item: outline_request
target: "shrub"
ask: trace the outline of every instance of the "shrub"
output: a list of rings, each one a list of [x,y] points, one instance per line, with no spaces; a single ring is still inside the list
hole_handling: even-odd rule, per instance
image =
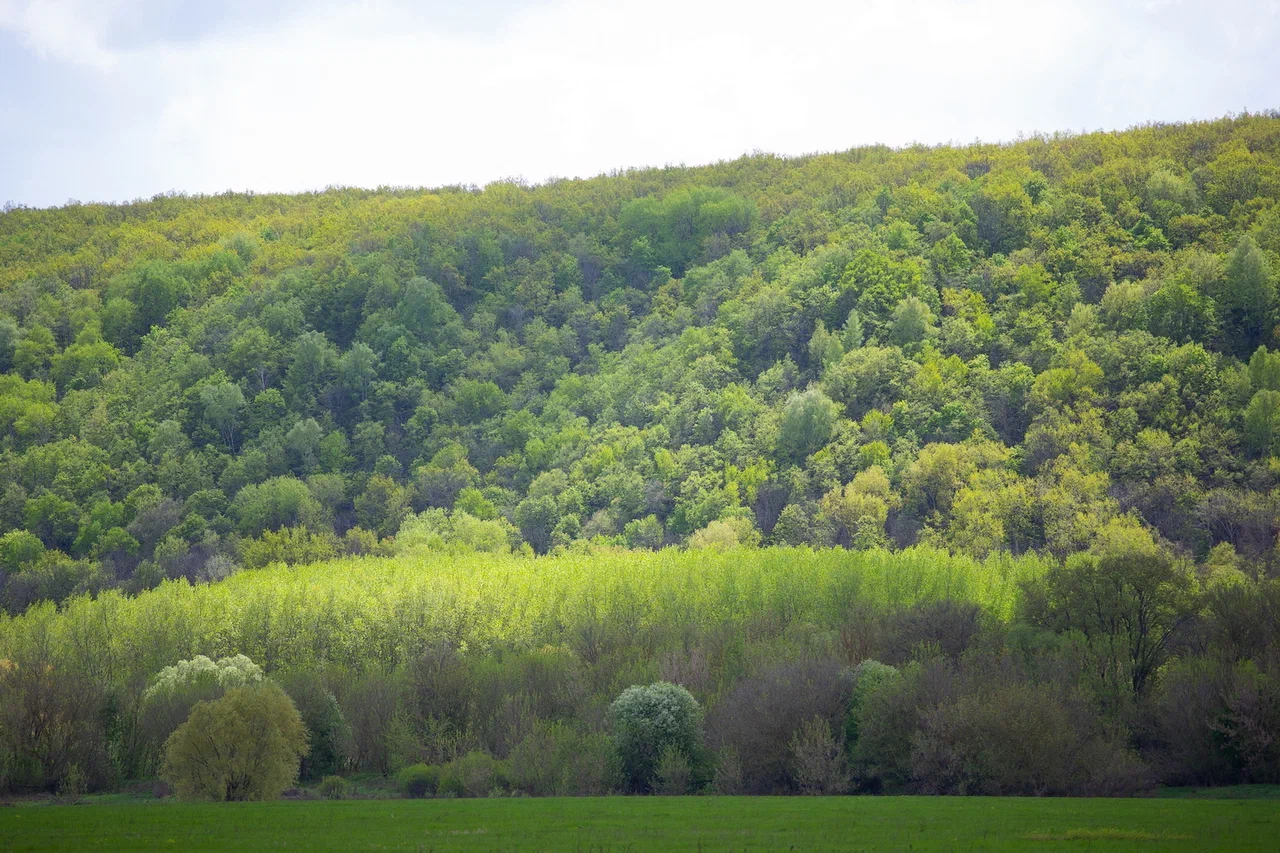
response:
[[[912,754],[914,786],[921,793],[1003,795],[1113,795],[1134,793],[1144,786],[1145,771],[1120,737],[1110,736],[1085,708],[1062,701],[1051,686],[1016,683],[976,691],[925,712]]]
[[[903,668],[897,678],[888,678],[873,684],[859,695],[854,723],[857,736],[852,752],[855,779],[862,788],[872,791],[904,789],[912,780],[912,750],[922,711],[942,703],[955,692],[955,677],[949,664],[943,660],[913,663]]]
[[[439,785],[440,792],[456,796],[483,797],[487,796],[496,789],[507,787],[506,769],[503,763],[482,750],[474,750],[446,765],[442,770]]]
[[[633,686],[624,691],[610,707],[625,783],[631,791],[646,791],[654,776],[660,755],[665,748],[674,747],[690,757],[700,756],[702,746],[702,709],[687,689],[665,682],[659,682],[646,686]]]
[[[679,748],[668,744],[661,752],[655,767],[654,777],[650,784],[651,789],[654,793],[671,796],[685,794],[689,791],[692,775],[689,759]]]
[[[719,752],[711,787],[712,793],[720,795],[741,795],[744,789],[742,763],[736,749],[728,745]]]
[[[211,798],[215,800],[262,800],[275,798],[296,781],[300,759],[307,749],[305,728],[293,703],[279,686],[267,681],[253,686],[232,688],[218,700],[198,702],[190,716],[169,738],[166,747],[164,777],[173,784],[179,796],[185,798]]]
[[[230,689],[260,683],[263,678],[262,670],[244,655],[222,658],[216,662],[205,656],[200,655],[162,669],[156,676],[151,686],[142,695],[140,710],[142,735],[153,760],[158,759],[161,748],[167,739],[186,719],[197,702],[217,699]]]
[[[843,741],[832,734],[832,728],[828,720],[815,716],[804,722],[793,737],[790,746],[793,761],[792,778],[795,785],[803,794],[837,794],[847,792],[849,785],[849,775]]]
[[[420,763],[403,768],[397,776],[397,781],[401,790],[405,796],[416,799],[426,798],[436,793],[440,785],[440,768],[426,764]]]
[[[719,753],[730,747],[740,756],[743,784],[749,793],[772,793],[792,789],[790,744],[795,734],[806,721],[816,716],[836,727],[842,727],[850,694],[849,677],[837,661],[828,659],[816,661],[798,661],[774,666],[740,682],[714,706],[708,721],[709,742]]]
[[[76,804],[84,794],[86,789],[86,779],[78,764],[70,763],[59,782],[57,790],[58,800],[68,804]]]
[[[295,672],[280,679],[282,685],[296,706],[307,730],[309,748],[300,765],[300,779],[311,780],[334,774],[343,768],[352,747],[352,731],[335,697],[313,673]]]
[[[327,800],[338,800],[346,798],[350,792],[350,786],[346,779],[337,775],[328,775],[323,778],[317,788],[319,794]]]
[[[602,734],[584,734],[561,722],[539,722],[523,740],[512,749],[507,761],[509,781],[513,789],[535,796],[602,795],[615,790],[619,784],[619,765],[612,739]]]

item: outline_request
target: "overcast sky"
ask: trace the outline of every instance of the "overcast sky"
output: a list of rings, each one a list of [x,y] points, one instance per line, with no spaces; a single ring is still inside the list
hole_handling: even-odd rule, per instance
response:
[[[1035,131],[1117,129],[1144,122],[1186,120],[1280,106],[1280,0],[887,0],[880,2],[641,0],[492,0],[405,2],[394,0],[200,0],[0,0],[0,199],[38,207],[78,200],[129,200],[162,192],[291,191],[336,186],[479,184],[514,175],[533,182],[634,166],[711,162],[758,150],[787,154],[840,150],[867,143],[1003,141]]]

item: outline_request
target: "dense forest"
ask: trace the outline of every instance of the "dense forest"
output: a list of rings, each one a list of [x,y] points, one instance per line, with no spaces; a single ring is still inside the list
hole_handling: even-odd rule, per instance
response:
[[[560,792],[723,790],[1128,793],[1166,782],[1280,781],[1280,175],[1280,113],[965,147],[870,148],[792,159],[758,155],[705,167],[652,169],[535,185],[190,197],[36,210],[8,205],[0,216],[0,696],[0,787],[110,786],[158,772],[162,747],[200,700],[277,680],[303,714],[311,743],[302,776],[418,767],[418,790]],[[725,606],[680,604],[694,582],[658,584],[624,613],[601,596],[518,625],[522,605],[497,587],[491,613],[442,579],[451,559],[475,574],[557,570],[713,573]],[[725,560],[803,577],[825,565],[821,606],[796,590],[759,602]],[[280,584],[312,564],[360,589],[341,606],[323,583],[312,605]],[[867,565],[918,579],[895,595],[859,596]],[[998,573],[1002,584],[932,586],[922,561],[944,575]],[[998,751],[1049,730],[1062,735],[1038,757]],[[333,633],[352,618],[369,646],[337,654]],[[388,579],[389,566],[424,566],[424,586]],[[653,710],[685,724],[655,736]]]

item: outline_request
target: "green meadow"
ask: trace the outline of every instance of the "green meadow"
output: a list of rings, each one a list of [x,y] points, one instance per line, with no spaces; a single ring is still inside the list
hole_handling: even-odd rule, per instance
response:
[[[474,850],[683,851],[826,850],[1159,851],[1273,851],[1280,831],[1280,801],[1269,799],[1201,799],[1192,797],[1129,799],[844,797],[614,797],[533,799],[313,801],[223,804],[105,803],[70,806],[28,806],[0,809],[0,836],[7,851],[62,850]]]

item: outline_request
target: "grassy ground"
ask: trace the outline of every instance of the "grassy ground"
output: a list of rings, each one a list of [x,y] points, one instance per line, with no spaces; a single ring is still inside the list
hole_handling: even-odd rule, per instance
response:
[[[180,804],[170,801],[0,808],[0,847],[7,851],[46,850],[442,850],[699,851],[722,850],[891,850],[1142,851],[1274,850],[1280,831],[1280,803],[1273,799],[1132,799],[1128,800],[856,797],[838,798],[618,798],[544,799],[323,801],[238,804]]]

